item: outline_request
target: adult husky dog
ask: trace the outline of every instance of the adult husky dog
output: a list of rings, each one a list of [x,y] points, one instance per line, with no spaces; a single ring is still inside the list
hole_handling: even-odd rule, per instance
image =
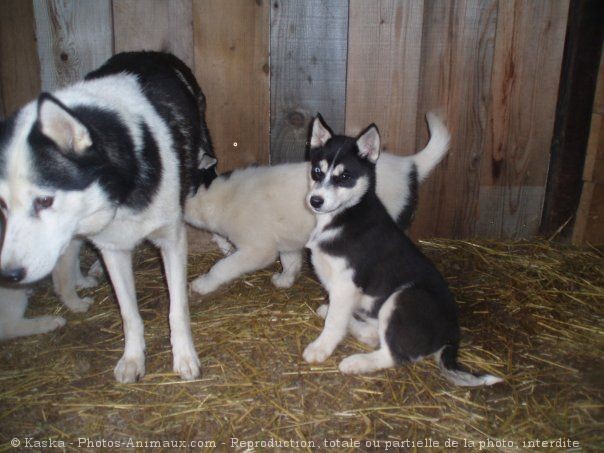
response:
[[[204,294],[214,291],[221,285],[243,274],[268,266],[279,255],[283,271],[273,275],[272,281],[275,286],[283,288],[291,286],[301,269],[303,249],[315,224],[315,218],[305,203],[309,177],[310,163],[305,162],[265,167],[250,167],[222,175],[212,180],[206,179],[195,196],[188,199],[185,206],[185,221],[194,226],[212,231],[220,247],[226,254],[230,253],[230,242],[237,250],[215,264],[209,272],[193,281],[191,287],[194,291]],[[430,139],[425,149],[411,156],[400,156],[384,153],[377,165],[377,194],[396,223],[403,231],[409,227],[417,204],[419,182],[423,181],[447,153],[449,134],[446,127],[437,116],[428,116]]]
[[[344,373],[365,373],[420,359],[425,356],[435,355],[445,377],[457,385],[470,386],[489,385],[500,382],[500,378],[486,374],[474,375],[456,363],[460,337],[457,305],[444,279],[431,262],[423,255],[397,226],[376,194],[376,165],[380,152],[380,140],[377,128],[372,124],[356,138],[333,135],[318,116],[313,125],[310,154],[312,185],[307,197],[308,206],[315,212],[317,223],[308,243],[312,253],[312,263],[320,280],[329,293],[329,306],[322,305],[317,313],[326,319],[321,335],[304,350],[304,357],[307,362],[321,362],[331,355],[348,330],[359,340],[378,348],[375,352],[352,355],[341,362],[338,368]]]
[[[44,93],[0,125],[0,206],[6,219],[5,239],[0,258],[0,276],[14,283],[30,283],[49,274],[74,236],[82,236],[91,240],[101,252],[120,305],[125,335],[125,350],[114,371],[118,382],[134,382],[145,374],[143,324],[137,305],[131,259],[132,248],[147,238],[160,248],[170,295],[170,323],[174,370],[185,380],[199,376],[199,364],[190,329],[186,281],[187,240],[182,218],[182,209],[185,199],[196,191],[205,158],[215,161],[205,121],[205,99],[190,69],[173,55],[153,52],[133,52],[115,55],[101,67],[87,75],[85,80],[51,94]]]

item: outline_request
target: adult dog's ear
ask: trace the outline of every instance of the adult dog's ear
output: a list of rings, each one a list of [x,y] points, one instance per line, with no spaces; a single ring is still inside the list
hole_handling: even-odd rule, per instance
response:
[[[37,124],[39,129],[42,134],[55,143],[60,150],[64,153],[72,152],[79,155],[92,145],[92,140],[88,129],[76,116],[72,111],[57,99],[48,93],[41,93],[38,99]]]
[[[378,129],[375,124],[372,124],[362,132],[357,139],[357,144],[359,151],[359,156],[368,159],[370,162],[375,163],[379,157],[380,151],[380,138]]]
[[[310,143],[310,148],[316,148],[324,146],[328,140],[332,138],[333,135],[330,129],[324,121],[319,112],[313,122]]]

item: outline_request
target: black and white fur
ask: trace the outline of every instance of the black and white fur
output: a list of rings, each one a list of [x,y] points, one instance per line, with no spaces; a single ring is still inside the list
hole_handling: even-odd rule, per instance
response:
[[[301,268],[304,247],[315,225],[315,219],[305,202],[309,178],[309,162],[278,165],[240,169],[205,182],[194,197],[188,199],[185,206],[185,220],[192,225],[216,233],[215,238],[221,248],[228,256],[216,263],[208,273],[199,277],[192,282],[191,287],[194,291],[204,294],[214,291],[220,286],[246,273],[268,266],[279,256],[283,271],[272,276],[274,286],[285,288],[293,284]],[[432,115],[427,117],[430,134],[430,141],[422,151],[410,156],[400,156],[384,153],[377,165],[377,193],[391,216],[403,230],[409,227],[417,202],[418,186],[446,154],[449,137],[446,127],[438,117]],[[237,250],[232,253],[230,244]]]
[[[174,370],[184,379],[195,379],[199,374],[199,364],[190,329],[186,279],[187,240],[181,213],[185,199],[196,192],[201,172],[214,170],[206,167],[206,160],[212,165],[215,161],[204,117],[205,99],[190,69],[173,55],[153,52],[133,52],[115,55],[101,67],[87,75],[85,80],[50,94],[44,93],[0,125],[0,206],[6,219],[5,239],[0,258],[0,276],[14,282],[29,283],[48,275],[74,236],[87,237],[100,250],[119,302],[125,332],[125,350],[115,369],[115,376],[119,382],[134,382],[145,374],[143,322],[138,310],[131,259],[132,251],[141,241],[148,239],[161,249],[170,296],[169,316]]]
[[[417,360],[429,355],[435,355],[444,375],[455,384],[469,386],[490,385],[502,380],[489,374],[475,375],[462,369],[456,361],[460,337],[457,305],[444,279],[431,262],[425,257],[396,225],[377,196],[375,165],[380,152],[380,140],[377,128],[373,124],[356,138],[332,135],[319,117],[314,121],[310,152],[312,184],[306,200],[317,216],[317,224],[307,245],[312,250],[312,263],[321,282],[329,293],[329,306],[321,306],[317,313],[326,319],[321,335],[304,350],[304,357],[307,362],[321,362],[328,358],[349,330],[359,340],[379,348],[373,352],[353,355],[340,362],[339,369],[344,373],[366,373]]]
[[[0,286],[0,341],[32,335],[47,333],[65,325],[66,321],[63,317],[47,315],[33,318],[25,318],[24,315],[28,305],[28,293],[32,290],[28,288],[17,286]],[[82,241],[78,239],[74,239],[59,260],[52,272],[52,279],[55,292],[63,304],[71,311],[75,313],[87,312],[93,300],[89,297],[79,298],[75,288],[89,288],[97,285],[97,281],[90,273],[85,277],[81,272],[79,261],[79,251],[81,247]]]

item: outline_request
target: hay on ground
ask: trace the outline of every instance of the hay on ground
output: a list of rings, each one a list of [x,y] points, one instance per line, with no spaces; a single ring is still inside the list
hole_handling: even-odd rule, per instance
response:
[[[10,449],[12,438],[65,442],[65,448],[99,446],[100,442],[209,441],[208,449],[224,450],[238,441],[295,441],[282,452],[297,446],[309,451],[330,446],[346,450],[358,441],[362,451],[386,447],[388,441],[410,450],[438,442],[467,446],[491,441],[494,450],[506,451],[531,446],[525,442],[576,441],[584,451],[603,445],[602,417],[604,328],[603,323],[604,271],[602,250],[573,248],[545,242],[510,242],[434,240],[420,244],[447,278],[460,306],[463,337],[460,361],[469,367],[505,377],[505,383],[489,388],[468,389],[456,387],[442,378],[432,360],[365,376],[343,376],[336,367],[343,357],[366,348],[349,337],[326,363],[312,366],[302,360],[302,349],[320,333],[323,323],[313,312],[325,299],[325,293],[307,267],[292,289],[278,290],[271,285],[270,276],[278,267],[248,275],[207,297],[191,296],[192,328],[204,375],[195,382],[183,382],[171,372],[171,356],[167,318],[167,294],[156,251],[145,247],[136,254],[136,278],[140,309],[146,325],[147,375],[139,384],[124,385],[114,382],[113,368],[123,351],[122,318],[108,283],[84,292],[96,301],[87,314],[72,314],[59,305],[48,283],[38,286],[30,304],[29,316],[54,313],[67,317],[68,325],[54,333],[0,343],[0,449]],[[189,256],[190,279],[208,270],[221,255],[214,251]],[[236,444],[240,452],[253,445]]]

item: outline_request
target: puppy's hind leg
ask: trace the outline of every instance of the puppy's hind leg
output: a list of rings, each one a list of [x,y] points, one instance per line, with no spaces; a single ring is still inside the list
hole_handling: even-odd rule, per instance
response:
[[[366,320],[356,319],[354,314],[349,321],[348,330],[357,340],[372,347],[377,347],[379,344],[379,338],[377,324],[377,320]],[[317,307],[316,314],[324,320],[327,316],[329,306],[327,303]]]
[[[28,303],[27,293],[25,289],[0,288],[0,340],[5,340],[13,338],[46,333],[56,329],[65,325],[66,322],[64,318],[56,316],[44,316],[28,319],[23,317]]]
[[[200,276],[191,283],[192,290],[203,295],[213,292],[221,285],[230,281],[246,273],[266,267],[275,260],[277,251],[272,248],[244,248],[242,247],[232,254],[218,261],[207,274]]]
[[[380,344],[377,322],[375,319],[365,320],[357,319],[353,316],[349,323],[348,329],[352,336],[359,341],[372,347],[376,347]]]
[[[281,273],[274,274],[271,279],[273,284],[277,287],[282,288],[288,288],[292,286],[302,267],[302,250],[289,252],[280,252],[280,258],[281,264],[283,269]]]
[[[132,255],[130,250],[101,250],[102,255],[117,297],[123,321],[123,326],[125,338],[125,346],[123,355],[114,369],[115,376],[118,381],[124,383],[132,383],[143,377],[145,373],[145,360],[144,353],[145,347],[143,322],[138,310],[135,291],[134,276],[132,268]]]
[[[349,374],[362,374],[393,367],[395,363],[387,347],[383,347],[375,351],[368,353],[354,354],[344,359],[339,365],[339,369],[342,373]]]
[[[366,322],[356,320],[357,324],[363,322],[362,330],[355,332],[351,322],[349,327],[354,336],[361,341],[364,341],[356,335],[365,334],[376,335],[380,346],[378,350],[368,353],[355,354],[346,358],[339,364],[339,368],[342,373],[349,374],[359,374],[368,373],[382,369],[393,367],[396,363],[393,357],[388,343],[386,340],[386,332],[391,321],[392,314],[395,309],[396,303],[396,293],[383,304],[378,314],[377,325],[375,327],[375,320]],[[373,329],[372,333],[365,329]]]
[[[79,239],[73,239],[64,253],[59,259],[52,273],[52,279],[55,292],[59,297],[65,306],[74,312],[86,312],[94,300],[88,297],[81,299],[76,292],[76,286],[89,287],[96,285],[96,280],[92,277],[87,278],[82,275],[80,269],[79,254],[83,241]]]
[[[169,291],[170,303],[169,321],[170,325],[170,334],[173,356],[173,369],[182,379],[189,380],[197,378],[200,374],[200,362],[196,353],[191,331],[188,301],[186,276],[187,242],[185,225],[179,222],[176,226],[164,229],[158,237],[157,233],[152,239],[155,244],[160,247]]]

